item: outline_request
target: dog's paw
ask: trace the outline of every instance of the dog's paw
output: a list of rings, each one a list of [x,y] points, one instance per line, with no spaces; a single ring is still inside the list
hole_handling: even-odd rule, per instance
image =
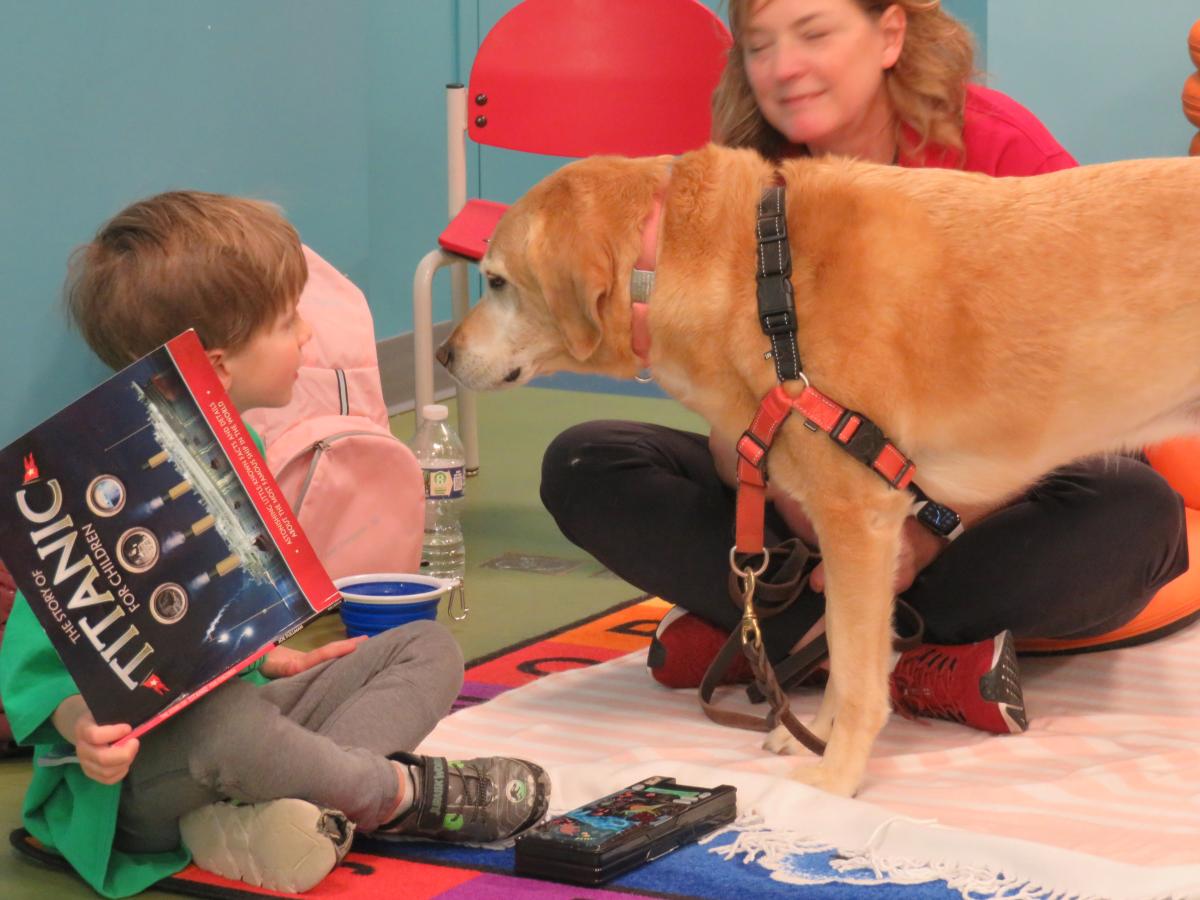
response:
[[[859,788],[859,779],[830,767],[823,759],[821,762],[797,766],[788,776],[793,780],[837,796],[853,797]]]
[[[763,749],[781,755],[796,755],[809,752],[795,739],[784,725],[778,725],[764,738]]]

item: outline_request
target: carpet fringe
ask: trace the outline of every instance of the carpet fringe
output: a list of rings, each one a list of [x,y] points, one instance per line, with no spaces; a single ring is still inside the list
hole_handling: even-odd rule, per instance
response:
[[[817,885],[835,883],[855,885],[901,884],[912,885],[944,880],[952,890],[957,890],[967,900],[978,898],[1002,898],[1006,900],[1105,900],[1098,896],[1064,892],[1009,876],[992,868],[881,856],[878,850],[890,825],[896,822],[932,824],[929,820],[918,820],[897,816],[880,824],[862,849],[848,852],[793,831],[774,829],[764,826],[762,817],[752,812],[741,815],[734,823],[705,837],[701,843],[706,844],[725,834],[736,834],[734,841],[708,850],[729,861],[744,855],[743,864],[756,863],[769,871],[772,880],[794,885]],[[832,855],[823,867],[814,859],[805,865],[800,858],[819,854]]]

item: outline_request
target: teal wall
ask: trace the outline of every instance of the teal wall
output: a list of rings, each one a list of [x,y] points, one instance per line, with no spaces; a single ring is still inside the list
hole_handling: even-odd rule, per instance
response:
[[[445,218],[444,83],[466,78],[477,41],[514,0],[106,0],[0,0],[0,380],[0,443],[7,442],[99,380],[105,372],[63,322],[58,299],[66,257],[99,223],[129,201],[168,188],[191,187],[263,197],[281,204],[306,241],[359,283],[370,298],[381,338],[411,329],[411,273]],[[1032,107],[1082,160],[1185,152],[1191,132],[1179,111],[1179,91],[1188,69],[1186,27],[1200,12],[1198,0],[1159,0],[1137,5],[1117,0],[945,0],[981,37],[991,82]],[[470,155],[471,188],[511,201],[558,160],[529,160],[491,150]],[[449,314],[443,297],[437,318]]]
[[[5,443],[97,382],[106,372],[76,335],[67,332],[58,296],[68,253],[122,206],[145,195],[181,186],[256,196],[280,203],[306,241],[355,279],[370,294],[381,336],[410,330],[412,268],[445,219],[444,84],[457,76],[457,0],[253,0],[107,0],[0,0],[0,356],[0,443]]]
[[[1194,130],[1182,115],[1180,96],[1185,78],[1194,70],[1187,51],[1187,31],[1200,15],[1200,0],[1147,0],[1138,4],[1112,0],[990,0],[987,14],[989,84],[1017,98],[1039,116],[1082,164],[1140,157],[1186,155]]]

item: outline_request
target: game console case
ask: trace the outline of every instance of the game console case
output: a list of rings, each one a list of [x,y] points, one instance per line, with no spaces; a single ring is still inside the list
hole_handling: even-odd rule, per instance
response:
[[[585,885],[598,885],[666,854],[732,821],[736,815],[736,789],[728,784],[710,788],[678,785],[673,778],[655,776],[551,819],[523,835],[516,843],[516,873]]]

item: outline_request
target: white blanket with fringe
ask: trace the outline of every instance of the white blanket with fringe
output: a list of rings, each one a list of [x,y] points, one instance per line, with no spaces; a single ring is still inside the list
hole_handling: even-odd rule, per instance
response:
[[[1124,900],[1200,898],[1200,624],[1150,645],[1084,656],[1022,660],[1022,677],[1032,726],[1024,736],[990,736],[953,723],[892,718],[877,742],[864,786],[855,800],[832,797],[785,778],[790,770],[815,758],[777,757],[760,749],[762,735],[715,725],[705,718],[692,691],[665,690],[648,678],[642,650],[598,666],[552,675],[444,719],[420,749],[425,754],[457,756],[500,754],[527,757],[547,767],[554,784],[552,812],[561,812],[653,774],[674,776],[683,784],[735,783],[744,824],[734,845],[718,850],[766,866],[777,880],[817,883],[797,861],[807,853],[838,850],[848,882],[874,881],[911,884],[942,879],[973,896],[1099,898]],[[819,695],[803,690],[792,697],[798,714],[812,716]],[[749,707],[740,690],[723,701]]]

